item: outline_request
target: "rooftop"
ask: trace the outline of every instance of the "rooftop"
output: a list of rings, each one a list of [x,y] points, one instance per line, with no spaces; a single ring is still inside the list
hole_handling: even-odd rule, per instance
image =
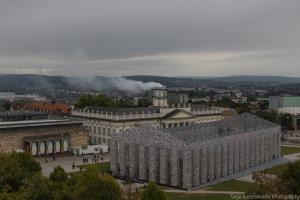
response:
[[[23,109],[28,110],[37,110],[52,113],[66,114],[70,114],[71,110],[71,106],[65,103],[51,102],[39,101],[41,102],[33,102],[26,105],[25,105]]]
[[[236,135],[240,135],[257,131],[261,131],[263,135],[265,129],[277,128],[280,130],[278,125],[265,120],[253,115],[246,113],[243,114],[229,117],[227,117],[223,120],[192,125],[190,126],[181,127],[161,129],[155,129],[148,127],[137,128],[131,129],[122,134],[122,133],[113,136],[115,140],[124,142],[129,143],[135,143],[147,145],[156,145],[164,147],[168,146],[176,148],[181,148],[198,147],[200,145],[209,141],[213,141],[218,139],[221,140],[230,136]]]
[[[101,112],[105,113],[107,112],[110,114],[128,114],[132,113],[133,114],[137,113],[142,114],[143,112],[146,113],[150,112],[153,113],[158,113],[160,109],[157,107],[133,107],[129,108],[115,107],[110,107],[112,108],[106,107],[95,107],[89,106],[84,109],[85,111],[94,112]]]
[[[23,111],[19,110],[21,111],[10,111],[0,112],[0,117],[16,116],[46,116],[47,114],[48,113],[36,111],[25,111],[21,110]]]
[[[57,120],[51,119],[45,119],[43,120],[34,120],[18,121],[0,122],[0,130],[2,129],[21,128],[36,127],[51,126],[70,125],[79,125],[83,123],[81,121],[77,121],[66,119],[61,119]]]

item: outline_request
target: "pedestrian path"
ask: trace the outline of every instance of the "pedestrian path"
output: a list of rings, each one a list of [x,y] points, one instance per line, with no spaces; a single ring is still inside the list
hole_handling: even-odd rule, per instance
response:
[[[49,176],[54,169],[55,167],[60,166],[64,168],[64,169],[67,173],[72,172],[76,172],[80,170],[78,167],[73,168],[73,162],[75,166],[95,163],[96,162],[92,162],[93,155],[86,155],[88,156],[84,156],[84,158],[88,158],[87,161],[88,162],[83,162],[83,157],[81,156],[57,156],[54,160],[50,158],[46,160],[46,158],[45,157],[37,158],[36,159],[40,164],[42,168],[42,172],[45,176]],[[108,162],[110,161],[110,157],[109,154],[105,154],[103,157],[103,161],[100,162]]]
[[[164,189],[165,192],[174,193],[180,193],[197,194],[244,194],[244,192],[227,191],[215,191],[199,190],[189,191],[185,190],[173,189]]]

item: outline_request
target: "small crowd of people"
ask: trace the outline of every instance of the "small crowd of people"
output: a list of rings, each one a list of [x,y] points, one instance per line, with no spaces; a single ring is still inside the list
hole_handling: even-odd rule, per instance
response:
[[[104,161],[102,154],[101,156],[98,154],[93,154],[92,159],[91,157],[92,163],[98,163],[100,159],[101,162],[103,162],[103,159]],[[89,156],[83,156],[82,159],[83,164],[84,163],[88,163],[89,161]]]

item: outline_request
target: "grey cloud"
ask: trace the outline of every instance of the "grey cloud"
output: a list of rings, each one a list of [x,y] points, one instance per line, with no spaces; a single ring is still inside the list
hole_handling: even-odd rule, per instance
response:
[[[160,67],[163,73],[173,68],[173,75],[184,73],[180,67],[180,65],[198,73],[207,73],[202,65],[215,66],[215,63],[199,62],[184,62],[175,55],[192,53],[205,54],[227,53],[225,52],[240,54],[256,52],[261,59],[266,59],[266,67],[270,69],[279,60],[265,56],[266,52],[291,52],[292,56],[299,56],[300,32],[299,17],[300,1],[290,0],[248,0],[244,1],[236,0],[190,0],[186,1],[178,0],[127,0],[123,1],[107,0],[89,0],[85,1],[77,0],[58,0],[40,1],[36,0],[18,1],[0,1],[0,73],[7,65],[7,61],[2,58],[12,58],[8,66],[16,70],[27,67],[31,68],[35,67],[40,72],[42,68],[52,68],[45,73],[82,74],[86,69],[91,73],[124,75],[122,74],[161,74],[157,72],[151,72],[150,67]],[[230,66],[225,62],[218,62],[219,66],[214,68],[215,70],[223,67],[222,73],[231,72]],[[254,63],[246,57],[243,61],[239,60],[240,67],[245,68]],[[26,57],[36,58],[36,61],[23,64],[18,58]],[[174,58],[160,59],[154,58],[164,54],[174,54]],[[154,56],[153,58],[136,61],[133,57]],[[289,60],[290,55],[282,54],[282,61]],[[111,63],[96,63],[92,61],[111,60]],[[262,63],[258,62],[253,64],[258,68]],[[293,68],[300,63],[293,61]],[[127,57],[129,60],[118,61]],[[36,63],[44,59],[46,62]],[[253,70],[253,74],[261,74]]]

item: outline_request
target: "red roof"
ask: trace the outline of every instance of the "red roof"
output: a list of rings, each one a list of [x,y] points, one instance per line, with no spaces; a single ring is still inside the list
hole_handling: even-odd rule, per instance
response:
[[[34,103],[30,103],[26,105],[25,105],[23,109],[28,110],[33,110],[37,111],[46,112],[49,114],[63,114],[67,115],[71,114],[71,109],[70,105],[65,103],[47,102],[32,102]]]

